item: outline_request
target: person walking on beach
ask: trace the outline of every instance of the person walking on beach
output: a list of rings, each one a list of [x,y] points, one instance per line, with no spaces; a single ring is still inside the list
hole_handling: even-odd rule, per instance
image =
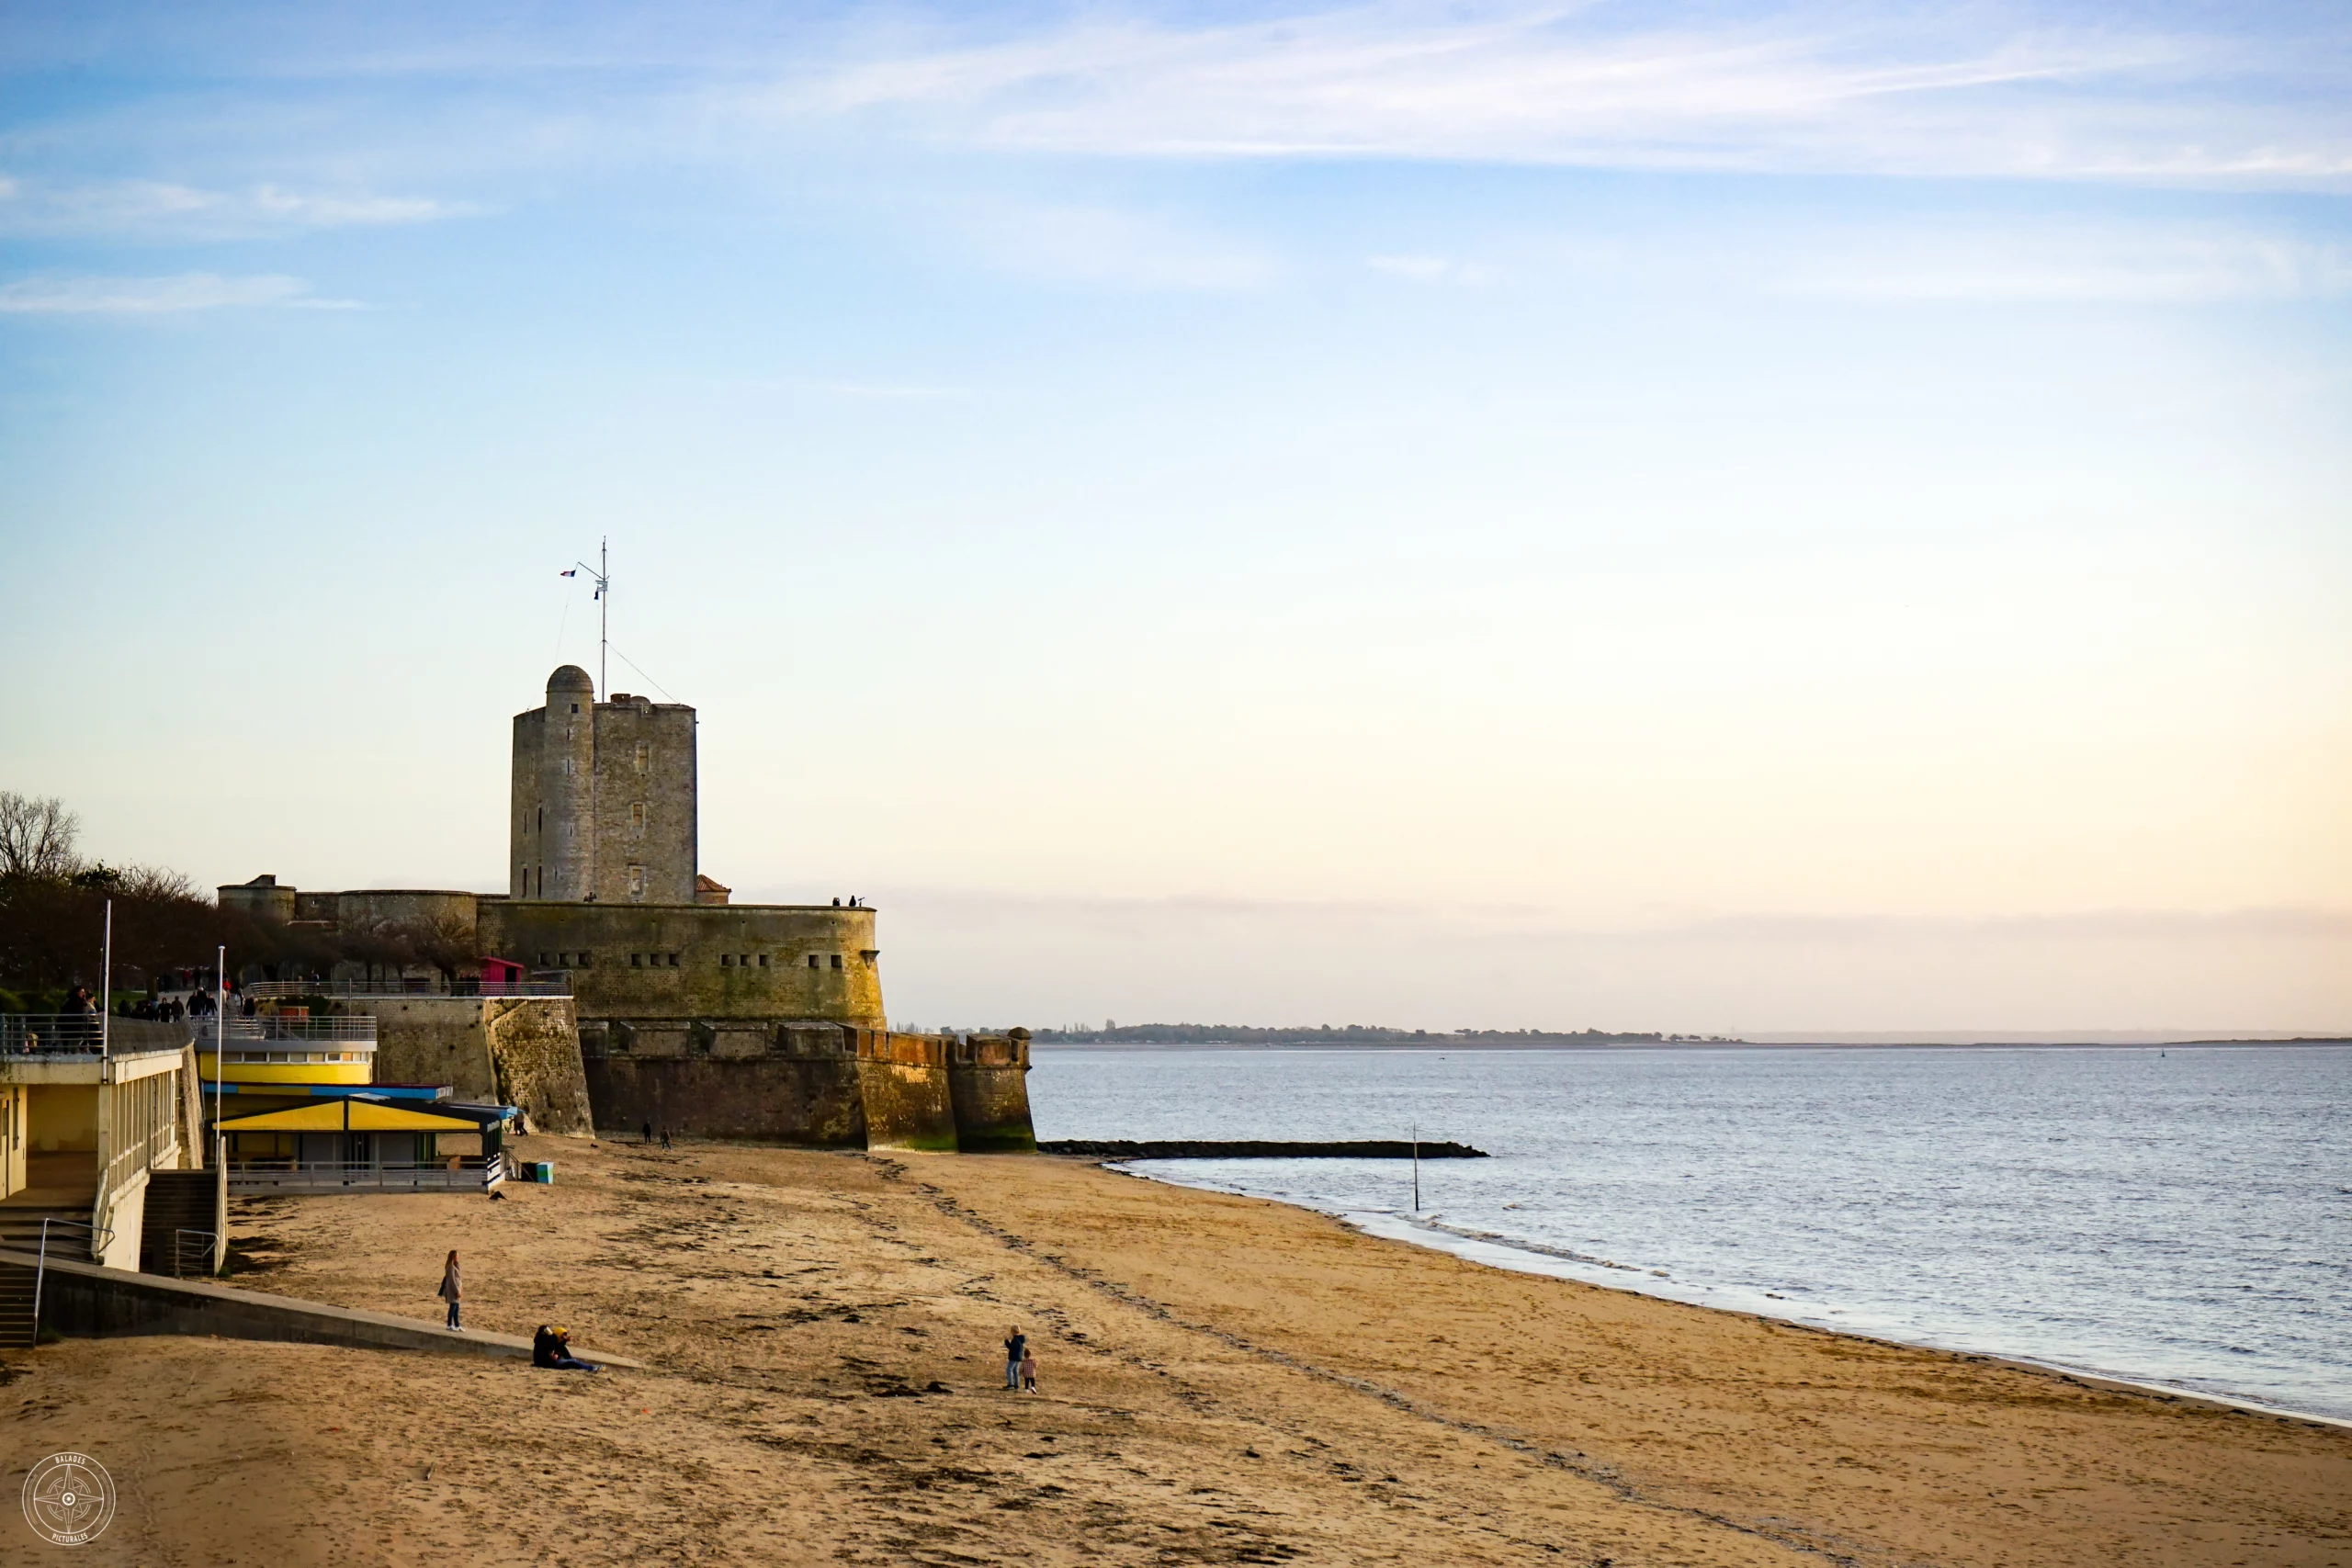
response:
[[[444,1276],[437,1292],[447,1303],[447,1328],[453,1331],[460,1329],[460,1269],[458,1252],[452,1248],[446,1260]]]
[[[1007,1356],[1005,1377],[1005,1385],[1008,1389],[1019,1391],[1022,1373],[1022,1364],[1026,1354],[1027,1337],[1015,1326],[1009,1329],[1005,1346]]]
[[[671,1131],[665,1127],[662,1130],[661,1145],[664,1152],[671,1151],[673,1147]]]
[[[1025,1350],[1018,1363],[1020,1371],[1022,1391],[1031,1393],[1037,1392],[1037,1362],[1033,1351]]]
[[[650,1147],[653,1141],[653,1128],[650,1121],[643,1123],[641,1141],[643,1145]]]

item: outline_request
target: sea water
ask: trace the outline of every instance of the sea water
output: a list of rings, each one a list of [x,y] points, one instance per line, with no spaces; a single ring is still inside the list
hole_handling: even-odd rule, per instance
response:
[[[1405,1138],[1471,1142],[1493,1158],[1422,1162],[1417,1213],[1408,1161],[1337,1159],[1136,1161],[1136,1171],[1166,1180],[1272,1198],[1347,1216],[1367,1229],[1495,1263],[1915,1343],[2000,1355],[2337,1418],[2352,1416],[2352,1046],[2155,1048],[1770,1048],[1593,1051],[1068,1048],[1037,1050],[1029,1088],[1040,1138]]]

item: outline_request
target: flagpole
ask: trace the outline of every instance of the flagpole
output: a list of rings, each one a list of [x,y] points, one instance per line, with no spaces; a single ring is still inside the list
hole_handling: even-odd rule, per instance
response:
[[[110,1057],[111,964],[112,931],[112,899],[107,898],[105,908],[105,929],[102,965],[101,1029],[101,1057]]]

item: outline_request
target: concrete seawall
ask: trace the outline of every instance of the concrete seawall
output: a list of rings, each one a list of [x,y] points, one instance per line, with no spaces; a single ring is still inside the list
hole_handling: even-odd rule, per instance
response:
[[[238,1339],[338,1345],[356,1348],[427,1350],[528,1359],[532,1347],[528,1339],[475,1330],[453,1331],[428,1321],[298,1300],[199,1281],[169,1279],[51,1258],[47,1262],[41,1297],[40,1326],[69,1337],[107,1337],[164,1335],[208,1336]],[[0,1250],[0,1266],[31,1269],[41,1261],[33,1254]],[[633,1359],[582,1349],[582,1359],[620,1367],[642,1367]]]

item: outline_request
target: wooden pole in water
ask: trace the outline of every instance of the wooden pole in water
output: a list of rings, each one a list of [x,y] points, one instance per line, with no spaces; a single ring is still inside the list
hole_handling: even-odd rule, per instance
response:
[[[1413,1200],[1413,1210],[1417,1214],[1421,1208],[1419,1183],[1418,1124],[1414,1125],[1413,1132],[1412,1153]]]

